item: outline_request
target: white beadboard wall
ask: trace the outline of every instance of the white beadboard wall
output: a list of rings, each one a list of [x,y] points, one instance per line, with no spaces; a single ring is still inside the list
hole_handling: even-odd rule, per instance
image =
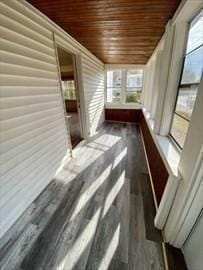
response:
[[[53,178],[63,158],[69,149],[59,82],[58,78],[56,57],[54,48],[53,33],[55,33],[57,43],[81,56],[81,69],[86,111],[86,121],[89,134],[93,134],[104,119],[104,64],[59,27],[24,0],[1,0],[0,5],[1,14],[0,19],[0,50],[1,65],[0,70],[1,76],[0,81],[1,85],[0,90],[1,97],[0,108],[0,155],[0,237],[7,231]]]

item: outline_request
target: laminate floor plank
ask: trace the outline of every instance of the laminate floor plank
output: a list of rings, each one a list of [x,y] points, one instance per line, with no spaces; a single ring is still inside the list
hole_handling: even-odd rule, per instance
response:
[[[115,206],[111,206],[110,208],[104,217],[100,220],[90,253],[92,255],[90,256],[89,256],[86,269],[89,270],[96,270],[100,269],[101,270],[108,269],[112,259],[117,247],[119,241],[120,227],[119,220],[119,216],[117,210]]]
[[[142,225],[142,217],[140,214],[142,205],[141,204],[141,197],[133,194],[131,194],[130,197],[130,222],[129,233],[131,237],[130,241],[129,242],[129,260],[128,258],[129,264],[129,270],[134,269],[144,269],[145,260],[144,255],[144,243],[143,241],[144,237],[144,233]]]
[[[109,267],[109,270],[128,270],[129,268],[128,269],[128,264],[123,263],[118,260],[114,259],[113,258]]]
[[[115,204],[115,205],[118,210],[120,221],[120,233],[119,242],[115,256],[121,263],[128,264],[128,249],[130,237],[129,232],[129,223],[130,217],[129,219],[130,213],[130,180],[126,177],[125,182],[116,199]]]
[[[156,269],[157,270],[164,270],[164,266],[162,250],[161,244],[146,239],[145,227],[144,222],[143,205],[141,196],[137,196],[132,194],[131,197],[130,208],[130,229],[131,241],[129,241],[129,269],[137,270],[138,269],[148,270],[148,269],[152,270]]]

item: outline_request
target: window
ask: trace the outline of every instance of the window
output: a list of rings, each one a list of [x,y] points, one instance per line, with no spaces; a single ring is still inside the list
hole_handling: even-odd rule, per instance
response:
[[[115,70],[113,71],[108,71],[107,74],[107,102],[114,103],[119,103],[121,100],[121,71],[119,70]]]
[[[202,76],[203,66],[203,10],[198,15],[190,24],[188,36],[187,46],[186,53],[184,59],[182,73],[179,86],[175,107],[171,128],[170,134],[181,148],[183,147],[192,113],[197,94],[200,81]]]
[[[107,71],[107,102],[110,103],[140,103],[141,101],[142,84],[143,74],[143,70],[139,69],[131,70],[124,69],[120,70],[115,70]]]
[[[66,100],[76,100],[76,98],[75,85],[74,80],[65,80],[67,81],[62,81],[62,87],[65,101]]]
[[[128,70],[127,72],[127,76],[126,93],[126,103],[140,103],[141,101],[142,82],[143,72],[142,70],[141,70]]]

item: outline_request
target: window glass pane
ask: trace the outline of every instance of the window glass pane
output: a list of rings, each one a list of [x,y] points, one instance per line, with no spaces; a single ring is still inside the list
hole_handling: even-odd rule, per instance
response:
[[[126,103],[140,103],[141,101],[141,92],[127,92],[126,95]]]
[[[201,79],[203,67],[203,46],[201,46],[201,47],[185,57],[185,61],[184,64],[182,77],[181,84],[199,83]]]
[[[121,92],[121,88],[107,88],[107,102],[114,103],[119,103],[120,101]]]
[[[186,136],[188,129],[189,125],[189,121],[175,114],[174,113],[173,122],[172,120],[171,134],[175,140],[180,146],[181,148],[183,147]]]
[[[121,72],[120,70],[117,70],[113,71],[107,71],[107,87],[121,87]]]
[[[198,16],[191,22],[190,27],[188,38],[187,50],[186,53],[188,53],[198,47],[203,44],[203,9]]]
[[[128,70],[127,73],[126,91],[126,103],[140,103],[141,101],[142,82],[143,78],[143,70]]]
[[[127,88],[134,87],[132,88],[137,88],[137,90],[141,90],[142,88],[142,84],[143,70],[128,70],[127,73]]]
[[[190,120],[192,113],[193,109],[197,94],[198,89],[198,85],[190,85],[186,86],[183,86],[179,89],[177,101],[175,111],[180,115],[184,117],[189,120]]]
[[[62,86],[64,97],[64,99],[74,99],[74,100],[76,99],[75,86],[74,80],[71,80],[67,81],[62,81]]]

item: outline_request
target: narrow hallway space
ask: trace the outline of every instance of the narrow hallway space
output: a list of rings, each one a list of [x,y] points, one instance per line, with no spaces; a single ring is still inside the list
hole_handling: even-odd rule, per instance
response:
[[[30,206],[8,233],[14,235],[8,242],[6,234],[3,239],[3,246],[1,246],[1,269],[41,270],[64,269],[68,270],[73,269],[104,270],[111,269],[124,270],[128,269],[145,270],[164,270],[161,233],[153,225],[155,211],[149,178],[139,126],[134,124],[122,124],[106,122],[96,135],[84,146],[78,149],[74,157],[66,163],[57,176]]]

